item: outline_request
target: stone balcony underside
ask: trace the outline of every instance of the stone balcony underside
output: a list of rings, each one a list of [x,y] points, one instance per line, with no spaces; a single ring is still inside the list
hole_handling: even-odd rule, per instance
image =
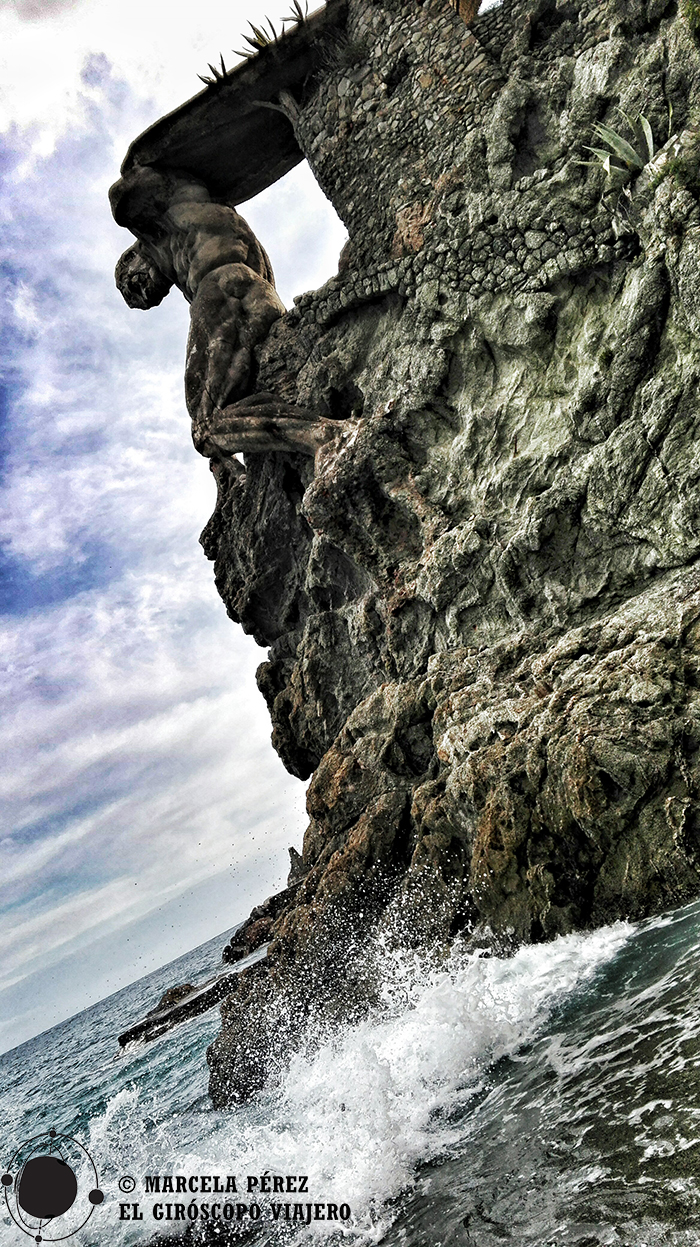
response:
[[[326,39],[344,20],[346,0],[332,0],[257,55],[233,68],[218,85],[206,88],[155,123],[133,141],[121,167],[122,175],[137,165],[151,165],[187,171],[206,183],[210,190],[235,205],[243,203],[276,182],[305,158],[288,118],[271,105],[284,89],[294,95],[318,68]]]

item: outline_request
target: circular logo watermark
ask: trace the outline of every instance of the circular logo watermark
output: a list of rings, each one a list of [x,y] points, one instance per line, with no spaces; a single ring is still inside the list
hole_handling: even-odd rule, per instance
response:
[[[51,1129],[24,1142],[17,1148],[0,1180],[9,1214],[17,1227],[38,1242],[56,1242],[72,1237],[87,1223],[96,1207],[104,1201],[104,1193],[100,1190],[96,1166],[86,1148],[74,1138]]]

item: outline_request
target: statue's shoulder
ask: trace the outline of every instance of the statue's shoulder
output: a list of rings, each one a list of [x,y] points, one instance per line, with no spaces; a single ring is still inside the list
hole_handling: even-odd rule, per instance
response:
[[[181,202],[171,206],[169,210],[169,216],[176,228],[183,229],[195,227],[235,230],[242,219],[233,209],[221,204],[193,200]]]

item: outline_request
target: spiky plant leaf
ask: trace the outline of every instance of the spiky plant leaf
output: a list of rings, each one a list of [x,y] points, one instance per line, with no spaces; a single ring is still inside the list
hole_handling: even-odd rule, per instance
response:
[[[625,163],[631,169],[641,170],[644,166],[644,161],[631,145],[609,126],[599,123],[594,126],[594,130],[598,137],[604,140]]]
[[[590,165],[603,168],[608,175],[616,174],[624,176],[629,176],[629,170],[627,166],[618,162],[611,152],[601,149],[587,146],[586,150],[590,151],[597,157],[596,161],[584,162]]]
[[[642,114],[639,115],[639,121],[643,131],[646,142],[648,157],[649,162],[653,159],[655,152],[655,148],[652,130],[648,119]]]
[[[588,162],[591,163],[601,163],[611,158],[611,154],[609,151],[600,148],[587,146],[585,150],[589,151],[598,157],[598,162]]]
[[[269,36],[265,30],[255,26],[252,22],[248,22],[253,34],[253,40],[248,40],[249,42],[254,43],[260,48],[267,46],[276,40],[276,34],[269,18],[266,18],[273,32],[272,38]]]
[[[653,135],[649,121],[644,115],[640,113],[633,117],[619,109],[621,115],[634,135],[636,153],[643,159],[645,165],[653,158],[655,149]]]

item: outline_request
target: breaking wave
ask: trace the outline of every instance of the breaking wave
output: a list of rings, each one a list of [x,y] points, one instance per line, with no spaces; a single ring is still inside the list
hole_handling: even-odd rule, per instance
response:
[[[459,1242],[489,1246],[509,1239],[525,1245],[697,1243],[697,1167],[700,1111],[690,1090],[700,1056],[697,1031],[700,978],[696,955],[699,905],[639,926],[624,923],[522,949],[509,959],[460,951],[438,968],[412,956],[376,952],[382,959],[383,1002],[371,1017],[299,1052],[266,1090],[249,1103],[228,1111],[212,1111],[206,1092],[205,1049],[219,1027],[216,1009],[147,1045],[134,1045],[115,1061],[115,1037],[146,991],[146,979],[2,1058],[10,1074],[0,1100],[18,1137],[69,1052],[82,1054],[76,1075],[65,1087],[58,1128],[83,1140],[96,1161],[107,1198],[101,1214],[100,1244],[144,1244],[153,1233],[182,1234],[182,1222],[151,1220],[153,1200],[175,1203],[176,1195],[144,1195],[145,1175],[236,1175],[239,1202],[258,1202],[262,1220],[247,1227],[254,1242],[269,1242],[280,1229],[306,1238],[342,1234],[344,1241],[431,1244]],[[306,1175],[306,1195],[246,1192],[246,1176]],[[287,1223],[297,1199],[350,1210],[342,1222]],[[144,1223],[117,1222],[118,1178],[134,1175]],[[22,1103],[17,1069],[31,1070],[32,1095]],[[72,1241],[88,1247],[95,1239],[85,1232]],[[282,1221],[272,1223],[273,1201]]]

